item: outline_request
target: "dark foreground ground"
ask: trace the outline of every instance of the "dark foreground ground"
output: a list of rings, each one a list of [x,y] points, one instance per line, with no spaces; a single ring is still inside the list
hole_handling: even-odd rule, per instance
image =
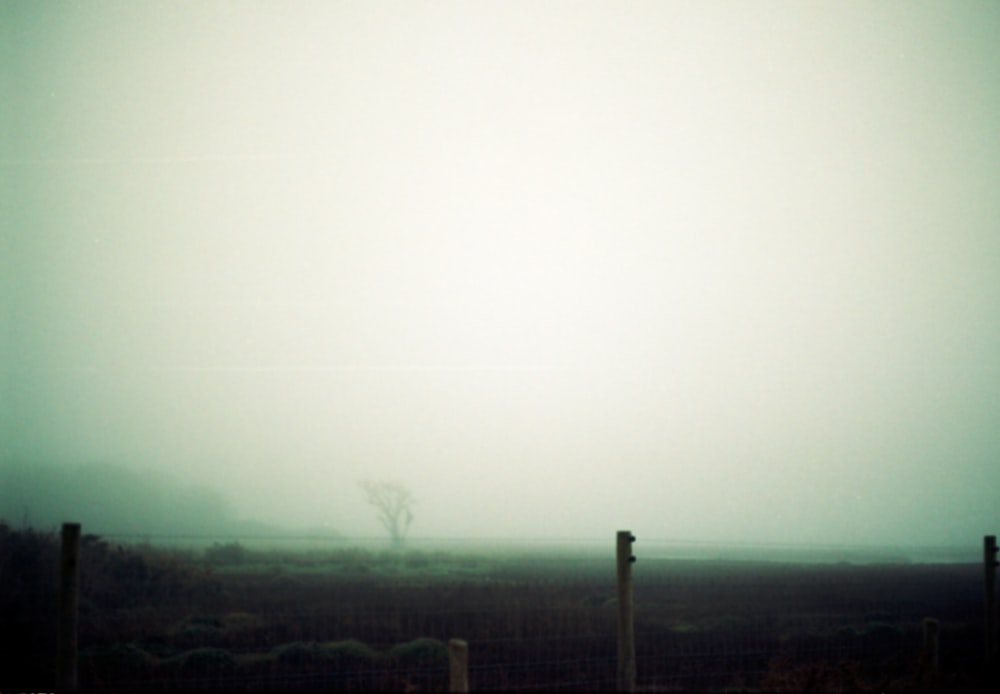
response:
[[[539,550],[477,553],[473,551],[253,550],[233,542],[195,551],[118,545],[87,536],[82,545],[78,677],[82,689],[371,690],[448,690],[447,640],[458,637],[468,642],[470,689],[605,690],[616,687],[617,619],[614,557]],[[983,688],[983,571],[978,564],[846,564],[650,559],[634,565],[637,684],[640,690],[748,690],[875,691]],[[0,691],[50,689],[55,683],[55,647],[57,539],[52,535],[0,525],[0,620],[6,657],[0,675]],[[940,659],[937,673],[923,653],[923,620],[929,616],[941,622]]]

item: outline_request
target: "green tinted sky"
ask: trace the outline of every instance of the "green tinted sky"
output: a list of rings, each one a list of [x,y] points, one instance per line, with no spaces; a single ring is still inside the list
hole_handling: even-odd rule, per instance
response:
[[[363,477],[398,478],[421,498],[415,534],[602,537],[622,526],[649,536],[723,540],[960,543],[999,529],[1000,447],[1000,5],[992,2],[689,2],[622,3],[32,2],[1,5],[0,258],[3,456],[8,460],[100,461],[164,470],[222,489],[247,516],[368,533],[378,529],[353,482]]]

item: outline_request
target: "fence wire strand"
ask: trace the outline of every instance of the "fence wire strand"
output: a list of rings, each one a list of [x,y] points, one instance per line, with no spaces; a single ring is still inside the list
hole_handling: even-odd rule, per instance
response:
[[[392,552],[343,547],[303,549],[268,538],[266,547],[258,548],[253,537],[233,538],[180,551],[172,544],[183,539],[174,535],[161,544],[143,539],[106,537],[84,541],[81,551],[80,687],[100,689],[213,689],[440,690],[448,687],[448,639],[461,638],[469,643],[468,679],[471,689],[550,690],[603,690],[616,686],[618,633],[614,558],[611,552],[551,555],[540,551],[477,553],[454,548]],[[975,627],[982,611],[981,565],[969,564],[884,564],[792,563],[660,558],[646,563],[639,552],[634,579],[636,674],[640,689],[766,687],[801,681],[867,686],[886,681],[915,682],[923,645],[922,619],[930,616],[942,619],[941,668],[952,673],[977,673],[968,663],[982,639]],[[13,552],[9,532],[2,559]]]

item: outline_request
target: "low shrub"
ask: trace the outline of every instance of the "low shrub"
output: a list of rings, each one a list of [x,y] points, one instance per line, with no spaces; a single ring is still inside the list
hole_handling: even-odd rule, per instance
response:
[[[193,649],[161,661],[161,668],[165,674],[179,675],[184,677],[211,678],[232,674],[236,668],[236,658],[226,649],[205,647]]]
[[[271,650],[270,654],[276,662],[283,664],[302,665],[311,664],[320,659],[318,655],[317,646],[315,642],[293,642],[277,646]]]
[[[222,622],[216,617],[205,615],[196,615],[185,619],[171,628],[168,634],[170,642],[179,649],[187,649],[203,647],[220,638],[224,633]]]
[[[325,658],[340,667],[368,667],[381,659],[381,655],[366,644],[358,640],[350,639],[340,641],[326,642],[322,644],[321,648]]]
[[[216,543],[204,550],[205,559],[212,565],[221,566],[238,566],[247,562],[249,557],[249,552],[244,546],[237,542],[232,542],[228,543]]]
[[[141,680],[150,677],[157,668],[158,659],[136,644],[128,643],[109,646],[94,646],[79,652],[79,668],[86,678],[97,686],[109,684],[123,680]]]
[[[415,639],[405,643],[399,644],[391,648],[388,653],[389,658],[400,662],[424,665],[443,665],[448,663],[448,652],[446,644],[439,640],[425,637]]]

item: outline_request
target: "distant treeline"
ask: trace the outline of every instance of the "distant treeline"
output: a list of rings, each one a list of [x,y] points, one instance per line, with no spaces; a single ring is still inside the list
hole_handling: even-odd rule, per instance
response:
[[[281,533],[278,529],[256,522],[237,519],[233,506],[218,490],[184,483],[159,473],[133,470],[122,466],[101,463],[61,466],[42,463],[0,462],[0,516],[14,524],[52,530],[64,522],[80,522],[85,533],[153,535],[204,535],[208,534],[267,535]]]

